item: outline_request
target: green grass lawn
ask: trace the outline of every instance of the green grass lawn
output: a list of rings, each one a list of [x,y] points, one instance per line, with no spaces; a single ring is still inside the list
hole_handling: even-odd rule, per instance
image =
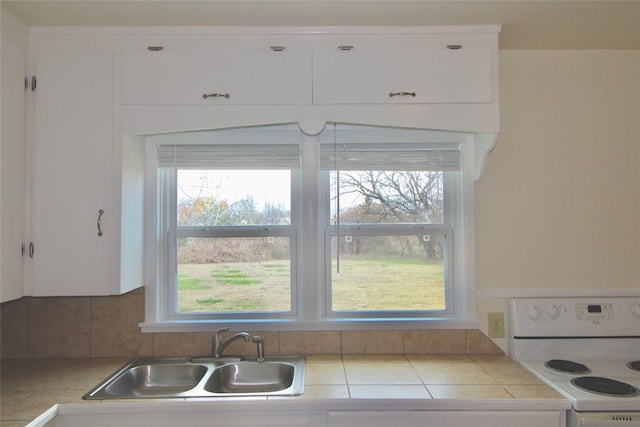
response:
[[[435,310],[444,308],[444,265],[394,260],[370,260],[341,258],[339,274],[332,268],[333,291],[332,302],[334,311],[413,310]],[[224,312],[228,313],[250,311],[267,312],[290,311],[290,293],[289,262],[270,261],[266,263],[180,264],[178,279],[178,303],[180,312]]]
[[[406,262],[378,260],[356,260],[340,259],[340,272],[336,273],[335,265],[332,271],[333,290],[332,297],[332,306],[335,311],[410,310],[425,310],[444,309],[444,272],[442,264],[427,264],[423,262]]]
[[[180,264],[178,278],[178,311],[183,312],[223,312],[227,313],[251,311],[259,311],[274,312],[290,310],[290,297],[291,293],[288,262],[281,262],[271,261],[265,264],[257,263],[197,264]]]

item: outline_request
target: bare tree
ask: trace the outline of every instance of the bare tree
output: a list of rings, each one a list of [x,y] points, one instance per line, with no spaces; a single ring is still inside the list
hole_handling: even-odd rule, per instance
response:
[[[357,205],[348,207],[340,212],[341,222],[356,223],[443,223],[443,172],[431,171],[341,171],[339,177],[339,183],[334,180],[334,186],[339,185],[340,197],[346,199],[350,197],[358,201]],[[422,233],[415,235],[428,259],[440,259],[442,255],[442,249],[439,242],[434,239],[424,239]],[[338,192],[335,188],[333,193],[336,198]]]

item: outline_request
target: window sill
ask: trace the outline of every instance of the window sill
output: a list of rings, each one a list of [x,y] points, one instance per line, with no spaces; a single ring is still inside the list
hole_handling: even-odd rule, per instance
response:
[[[242,321],[232,320],[205,320],[143,322],[138,325],[143,333],[184,332],[212,332],[223,327],[228,327],[233,330],[248,329],[260,331],[290,331],[313,330],[383,330],[406,329],[478,329],[480,322],[475,320],[464,320],[441,318],[417,319],[403,318],[401,319],[329,319],[316,322],[279,319],[261,321],[253,320]]]

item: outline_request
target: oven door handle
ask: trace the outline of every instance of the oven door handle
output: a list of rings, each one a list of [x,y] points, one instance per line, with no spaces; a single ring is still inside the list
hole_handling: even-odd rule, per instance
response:
[[[583,413],[579,415],[573,414],[578,417],[578,423],[574,424],[577,427],[640,427],[640,411],[627,414],[621,413],[612,413],[606,417],[602,414],[591,416]]]

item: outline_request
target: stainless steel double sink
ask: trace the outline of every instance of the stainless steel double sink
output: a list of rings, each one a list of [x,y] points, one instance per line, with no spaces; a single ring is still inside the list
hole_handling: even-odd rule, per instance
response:
[[[304,357],[295,357],[272,357],[260,363],[254,359],[200,357],[196,358],[137,358],[130,361],[85,395],[84,399],[98,399],[176,398],[245,396],[300,395],[304,389],[304,372],[305,362]]]

